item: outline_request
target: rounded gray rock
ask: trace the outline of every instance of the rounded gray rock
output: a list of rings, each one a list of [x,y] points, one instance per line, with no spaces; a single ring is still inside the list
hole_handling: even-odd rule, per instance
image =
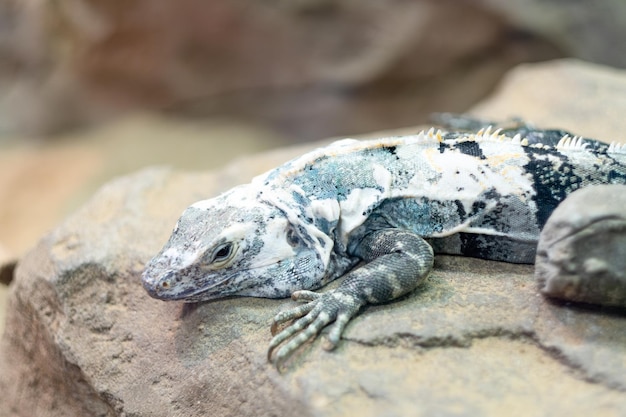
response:
[[[602,185],[582,189],[574,193],[559,205],[548,220],[540,236],[537,253],[535,273],[542,293],[549,296],[573,301],[612,306],[626,307],[626,185]]]

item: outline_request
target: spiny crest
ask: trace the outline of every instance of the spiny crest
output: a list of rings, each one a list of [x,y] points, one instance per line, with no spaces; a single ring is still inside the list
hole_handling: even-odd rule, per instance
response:
[[[556,149],[584,150],[585,150],[588,144],[584,142],[583,138],[580,136],[575,136],[571,137],[566,133],[559,141],[556,146]]]
[[[549,148],[549,146],[541,144],[529,145],[529,142],[527,138],[523,138],[519,133],[511,137],[501,133],[503,129],[502,128],[498,128],[492,132],[492,125],[481,129],[475,133],[469,133],[463,137],[453,139],[459,142],[464,142],[473,141],[477,142],[494,141],[506,143],[510,143],[523,146],[531,146],[539,148]]]
[[[532,148],[548,150],[552,149],[589,152],[589,139],[586,139],[581,136],[572,136],[565,134],[555,146],[542,143],[536,143],[530,144],[528,138],[523,137],[518,133],[512,137],[500,133],[503,129],[499,128],[492,132],[490,125],[485,128],[481,129],[476,134],[470,134],[465,137],[454,139],[458,141],[477,141],[496,140],[502,142],[507,142],[523,146],[527,146]],[[612,142],[608,147],[607,152],[614,154],[626,154],[626,143]],[[429,134],[431,135],[432,128]]]
[[[566,134],[559,141],[556,146],[556,149],[563,150],[569,150],[588,151],[589,142],[580,136],[574,136],[572,137]],[[606,151],[611,154],[626,154],[626,144],[619,143],[614,141],[615,142],[610,143]]]
[[[386,137],[370,140],[344,139],[338,140],[325,147],[318,148],[303,155],[287,163],[280,170],[273,170],[259,176],[254,180],[264,182],[271,179],[285,178],[302,171],[309,165],[320,159],[339,156],[363,150],[390,147],[411,143],[436,144],[449,140],[453,142],[477,142],[494,141],[538,149],[548,150],[552,149],[573,151],[591,152],[588,140],[580,136],[572,136],[565,134],[555,146],[543,143],[533,143],[527,138],[518,133],[511,137],[502,133],[502,128],[498,128],[492,131],[493,126],[488,126],[475,133],[462,134],[456,137],[445,137],[456,132],[449,132],[432,127],[427,130],[423,130],[414,135]],[[613,142],[607,148],[607,153],[618,154],[626,154],[626,145]]]
[[[417,138],[418,141],[426,139],[431,139],[429,140],[436,139],[438,143],[443,141],[443,136],[444,132],[440,129],[435,130],[432,126],[426,133],[423,129],[422,131],[418,133]]]
[[[626,143],[621,143],[613,142],[609,145],[608,150],[609,153],[620,154],[626,154]]]

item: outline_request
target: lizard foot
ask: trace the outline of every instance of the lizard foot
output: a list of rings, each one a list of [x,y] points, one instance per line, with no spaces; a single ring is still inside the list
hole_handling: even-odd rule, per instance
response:
[[[274,317],[271,329],[274,336],[270,343],[268,351],[268,361],[274,362],[278,368],[292,353],[309,340],[315,338],[320,331],[329,324],[334,321],[323,346],[325,350],[331,350],[336,347],[345,328],[350,319],[355,315],[363,304],[358,298],[336,289],[321,294],[310,291],[297,291],[292,294],[292,300],[303,301],[307,303],[298,307],[281,312]],[[277,326],[290,320],[296,320],[277,334]],[[277,351],[272,361],[272,355],[275,349],[287,340],[287,342]]]

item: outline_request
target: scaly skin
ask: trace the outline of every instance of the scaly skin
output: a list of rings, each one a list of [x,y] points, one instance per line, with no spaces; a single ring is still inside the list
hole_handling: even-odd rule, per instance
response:
[[[335,348],[347,323],[365,305],[386,302],[414,290],[426,277],[433,265],[433,252],[469,256],[516,263],[533,263],[539,234],[552,210],[570,193],[589,184],[626,184],[626,148],[574,137],[561,130],[537,130],[519,123],[506,130],[482,130],[476,133],[435,131],[423,132],[417,135],[364,141],[343,140],[299,157],[217,197],[194,204],[183,213],[164,249],[147,264],[142,283],[151,296],[164,300],[205,301],[234,295],[277,298],[289,297],[307,303],[275,316],[272,328],[290,320],[297,319],[271,339],[268,357],[279,365],[301,345],[316,336],[321,329],[333,322],[326,347]],[[346,278],[336,289],[319,294],[312,291],[345,274]],[[469,119],[457,119],[457,125],[478,123]]]

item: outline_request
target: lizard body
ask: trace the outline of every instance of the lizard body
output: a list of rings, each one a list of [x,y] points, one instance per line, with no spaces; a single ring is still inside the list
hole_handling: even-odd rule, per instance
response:
[[[277,315],[272,326],[298,318],[271,340],[269,355],[282,344],[274,359],[279,363],[333,321],[327,340],[329,349],[337,344],[346,325],[362,306],[389,301],[413,290],[428,274],[433,264],[433,253],[447,253],[515,263],[533,263],[540,231],[550,214],[567,195],[584,186],[596,184],[626,184],[626,147],[572,136],[561,130],[536,130],[524,125],[491,133],[489,127],[476,133],[431,131],[408,136],[362,141],[346,139],[303,155],[217,197],[194,204],[184,211],[164,249],[148,263],[142,278],[144,287],[153,298],[194,302],[231,296],[288,297],[307,302]],[[345,274],[346,278],[336,289],[319,294],[312,291]]]

